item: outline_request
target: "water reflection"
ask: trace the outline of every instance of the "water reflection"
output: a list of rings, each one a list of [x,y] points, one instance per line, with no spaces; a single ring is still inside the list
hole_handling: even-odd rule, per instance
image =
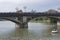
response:
[[[60,38],[60,33],[55,34],[51,33],[51,31],[54,25],[50,24],[40,23],[36,23],[32,22],[34,23],[30,22],[28,24],[28,29],[24,28],[25,29],[17,29],[15,28],[15,24],[13,22],[7,21],[0,21],[0,40],[59,40],[60,39],[59,36]]]

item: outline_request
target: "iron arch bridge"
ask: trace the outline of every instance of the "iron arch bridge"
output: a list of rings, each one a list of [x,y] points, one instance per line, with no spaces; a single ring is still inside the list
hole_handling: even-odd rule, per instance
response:
[[[40,12],[35,13],[27,12],[21,13],[11,12],[5,13],[7,12],[3,13],[0,13],[0,18],[8,20],[18,24],[24,26],[22,27],[26,26],[27,23],[31,20],[38,17],[46,17],[44,16],[51,18],[55,20],[55,21],[60,20],[60,13],[59,12],[55,13],[50,13],[44,12],[40,13]],[[13,19],[14,16],[16,19]]]

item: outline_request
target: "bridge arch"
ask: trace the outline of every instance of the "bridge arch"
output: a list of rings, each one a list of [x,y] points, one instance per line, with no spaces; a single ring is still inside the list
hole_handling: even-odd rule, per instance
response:
[[[1,17],[0,19],[3,19],[11,21],[18,24],[22,24],[22,22],[18,20],[8,17]]]
[[[26,18],[27,20],[28,21],[24,22],[25,23],[23,24],[28,26],[28,22],[30,22],[30,21],[39,17],[45,17],[50,18],[50,22],[53,23],[55,23],[56,24],[58,19],[59,18],[57,18],[50,16],[37,16],[35,17],[31,16],[30,18]]]
[[[55,19],[54,17],[50,17],[50,16],[37,16],[37,17],[30,17],[30,18],[27,18],[28,21],[27,22],[30,22],[31,20],[34,20],[34,19],[38,20],[38,19],[43,19],[43,17],[45,17],[45,18],[51,18],[51,19]],[[58,19],[56,18],[56,19]]]
[[[19,19],[21,18],[17,17],[18,19],[12,19],[14,18],[8,17],[0,17],[1,19],[5,19],[13,22],[19,25],[22,25],[24,29],[25,26],[28,27],[28,22],[33,19],[35,19],[39,17],[46,17],[54,19],[53,18],[55,17],[43,16],[38,16],[34,17],[32,16],[29,18],[26,17],[27,20],[29,20],[25,22],[18,20]],[[55,19],[57,19],[56,17]],[[23,20],[23,17],[22,18]]]

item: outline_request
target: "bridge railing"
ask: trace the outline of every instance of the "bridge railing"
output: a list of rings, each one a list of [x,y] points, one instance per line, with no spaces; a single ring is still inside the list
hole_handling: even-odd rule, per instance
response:
[[[0,13],[0,17],[14,17],[25,16],[60,16],[60,15],[59,11],[58,13],[52,13],[42,12],[43,13],[39,12],[35,13],[26,12],[28,13],[24,12],[26,13],[21,13],[11,12],[13,13],[10,12],[8,13]]]

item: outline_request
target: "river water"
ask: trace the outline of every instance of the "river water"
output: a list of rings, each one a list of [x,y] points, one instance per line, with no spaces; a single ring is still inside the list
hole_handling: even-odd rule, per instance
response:
[[[54,25],[51,24],[41,23],[29,22],[28,25],[28,29],[26,28],[22,29],[18,29],[15,27],[15,23],[14,23],[10,21],[0,21],[0,40],[60,40],[60,33],[51,33],[52,29]]]

